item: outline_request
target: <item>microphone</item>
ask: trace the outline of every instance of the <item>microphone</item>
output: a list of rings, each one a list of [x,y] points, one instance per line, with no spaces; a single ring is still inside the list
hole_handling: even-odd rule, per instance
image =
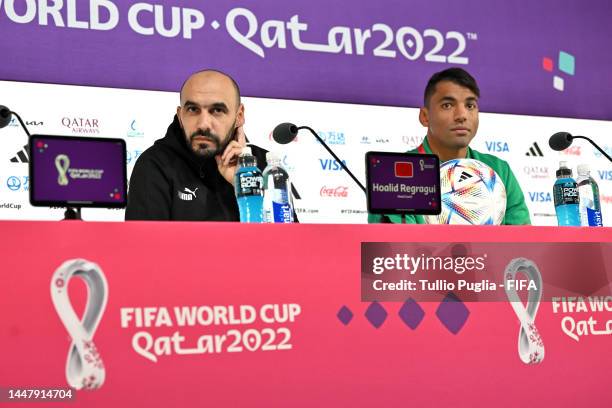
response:
[[[273,138],[277,143],[282,144],[287,144],[294,140],[297,136],[298,130],[297,126],[291,123],[282,123],[277,125],[273,131]]]
[[[10,122],[12,117],[11,112],[7,107],[0,105],[0,128],[3,128],[7,126]]]
[[[549,145],[553,150],[560,151],[564,150],[570,146],[573,140],[573,136],[567,132],[558,132],[550,137],[549,141]]]
[[[610,161],[612,162],[612,157],[611,157],[593,141],[589,138],[585,136],[574,136],[567,132],[558,132],[550,137],[549,141],[549,145],[553,150],[560,151],[567,149],[572,143],[574,139],[584,139],[588,141],[604,156]]]
[[[6,106],[0,105],[0,128],[6,127],[10,122],[13,114],[17,118],[21,126],[29,138],[31,135],[21,118],[16,112],[13,112],[8,108]]]
[[[313,135],[339,164],[345,172],[346,171],[356,184],[366,193],[366,189],[363,185],[354,175],[342,161],[329,147],[312,128],[305,126],[301,126],[299,127],[294,124],[286,122],[287,123],[282,123],[276,126],[273,132],[272,136],[275,141],[280,144],[288,144],[296,138],[299,130],[304,129],[310,131]]]

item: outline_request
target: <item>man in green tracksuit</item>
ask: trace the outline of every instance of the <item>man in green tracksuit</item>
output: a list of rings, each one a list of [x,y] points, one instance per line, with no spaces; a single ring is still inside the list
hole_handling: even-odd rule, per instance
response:
[[[506,210],[502,224],[511,225],[521,225],[530,224],[530,218],[521,189],[507,162],[492,155],[482,153],[470,148],[469,144],[476,134],[479,124],[478,111],[478,100],[480,93],[478,86],[474,78],[466,71],[460,68],[450,68],[432,75],[425,90],[424,105],[420,110],[419,119],[422,125],[427,128],[427,134],[421,146],[411,152],[437,154],[441,162],[463,158],[479,160],[492,168],[498,174],[506,189]],[[399,223],[403,222],[401,215],[386,215],[368,214],[368,223],[379,223],[386,222]],[[405,223],[425,223],[424,218],[418,215],[405,215]]]

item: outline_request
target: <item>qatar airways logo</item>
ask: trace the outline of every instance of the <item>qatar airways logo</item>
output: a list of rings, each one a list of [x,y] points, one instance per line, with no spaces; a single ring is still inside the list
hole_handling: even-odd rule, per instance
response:
[[[545,166],[524,166],[523,169],[524,174],[525,174],[533,179],[547,179],[551,176],[550,173],[549,168]]]
[[[343,186],[331,187],[323,186],[320,191],[320,195],[321,197],[332,198],[347,198],[348,196],[348,188],[347,186]]]
[[[62,126],[70,129],[73,134],[85,134],[87,135],[100,134],[99,126],[99,120],[95,118],[69,117],[63,117],[61,121]]]
[[[424,137],[422,136],[402,136],[402,141],[403,143],[412,147],[415,148],[422,144]]]

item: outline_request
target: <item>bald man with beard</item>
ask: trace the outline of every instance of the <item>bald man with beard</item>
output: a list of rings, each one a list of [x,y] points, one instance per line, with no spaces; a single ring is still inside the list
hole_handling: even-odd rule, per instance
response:
[[[219,71],[204,70],[191,75],[183,84],[180,95],[180,104],[177,108],[176,115],[164,138],[158,140],[139,156],[131,175],[125,219],[130,220],[230,221],[239,221],[239,212],[233,185],[234,178],[238,165],[238,158],[247,141],[243,129],[245,118],[238,85],[231,77]],[[265,155],[266,151],[254,145],[250,145],[261,171],[266,167]]]

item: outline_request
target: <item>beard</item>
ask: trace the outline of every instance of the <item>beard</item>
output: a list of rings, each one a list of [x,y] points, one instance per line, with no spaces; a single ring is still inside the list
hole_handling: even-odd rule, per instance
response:
[[[226,136],[222,139],[217,135],[208,130],[199,129],[194,132],[188,137],[185,134],[188,144],[195,155],[201,158],[211,158],[219,154],[222,154],[225,149],[231,141],[234,130],[234,124]],[[206,138],[213,142],[213,147],[200,141],[193,140],[198,136]]]

